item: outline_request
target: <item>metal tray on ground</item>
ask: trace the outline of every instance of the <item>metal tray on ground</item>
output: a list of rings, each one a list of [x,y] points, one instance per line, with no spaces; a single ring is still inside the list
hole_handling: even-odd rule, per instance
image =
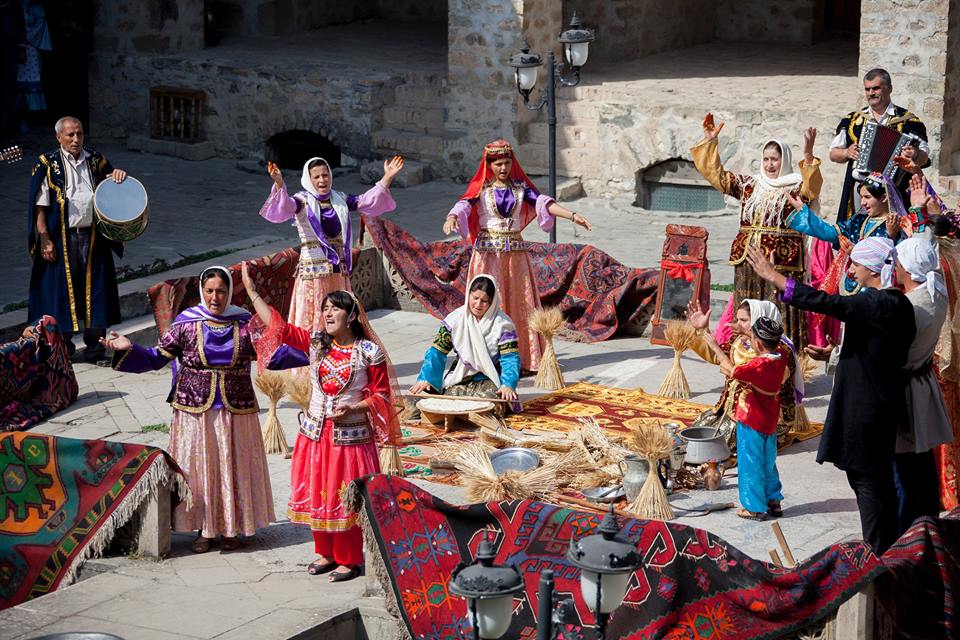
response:
[[[521,472],[530,470],[539,466],[540,462],[540,456],[535,452],[529,449],[518,447],[512,447],[496,451],[489,454],[490,461],[495,471],[499,476],[509,471]]]

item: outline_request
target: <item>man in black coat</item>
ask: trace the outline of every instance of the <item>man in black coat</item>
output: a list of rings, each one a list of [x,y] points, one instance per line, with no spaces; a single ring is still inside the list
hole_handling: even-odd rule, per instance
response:
[[[857,498],[863,537],[879,555],[897,539],[897,497],[894,483],[893,468],[897,426],[906,419],[904,398],[906,379],[901,373],[916,332],[913,306],[901,291],[892,287],[892,242],[886,238],[872,237],[857,243],[852,252],[848,275],[861,285],[861,291],[854,295],[830,295],[778,273],[758,248],[750,247],[747,258],[756,273],[779,289],[783,301],[796,307],[834,317],[845,323],[845,331],[828,411],[817,455],[817,463],[831,462],[844,471]]]

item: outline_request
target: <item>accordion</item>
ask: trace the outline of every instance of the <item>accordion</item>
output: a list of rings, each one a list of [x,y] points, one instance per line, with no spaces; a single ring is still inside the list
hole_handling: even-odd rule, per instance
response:
[[[853,163],[853,174],[863,177],[873,172],[880,173],[893,180],[898,167],[893,161],[894,157],[901,154],[904,147],[918,142],[919,138],[911,134],[904,134],[892,128],[879,124],[874,121],[866,121],[863,126],[858,142],[858,157]]]

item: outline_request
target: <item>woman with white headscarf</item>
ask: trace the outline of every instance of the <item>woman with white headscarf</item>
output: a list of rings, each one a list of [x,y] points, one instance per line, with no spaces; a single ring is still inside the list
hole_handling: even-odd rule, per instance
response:
[[[807,202],[817,200],[821,187],[820,160],[812,156],[817,129],[810,128],[804,131],[803,159],[799,163],[799,173],[794,172],[790,146],[774,139],[767,140],[761,148],[759,172],[752,175],[735,174],[724,169],[720,158],[718,136],[724,123],[715,124],[713,115],[708,113],[703,122],[704,138],[691,149],[692,158],[699,172],[719,191],[738,200],[740,207],[740,229],[731,246],[730,263],[735,266],[733,295],[719,323],[716,338],[721,345],[731,338],[727,328],[742,301],[749,298],[776,302],[776,291],[767,283],[757,276],[745,261],[745,249],[749,246],[760,246],[766,254],[773,252],[776,269],[787,276],[802,278],[805,270],[805,241],[801,234],[789,228],[785,220],[792,208],[787,198],[794,193]],[[787,309],[784,321],[785,334],[799,349],[806,345],[806,317],[800,310]]]
[[[808,431],[809,423],[802,401],[804,396],[804,384],[802,370],[798,365],[794,345],[785,335],[777,352],[787,357],[787,373],[780,390],[780,417],[775,432],[779,446],[784,446],[790,433]],[[718,345],[736,366],[746,363],[758,355],[751,345],[751,329],[759,318],[766,317],[781,324],[782,318],[778,306],[769,301],[748,299],[742,301],[729,325],[732,339]],[[736,449],[736,410],[741,390],[740,382],[732,378],[727,378],[719,400],[714,407],[702,413],[692,425],[718,429],[726,439],[732,451]],[[688,322],[703,333],[691,348],[702,358],[712,364],[719,364],[719,360],[708,343],[709,338],[705,333],[709,323],[709,311],[703,312],[696,301],[692,301],[687,309]]]
[[[329,293],[339,290],[351,291],[349,276],[352,270],[352,238],[351,211],[375,217],[394,210],[396,206],[389,190],[394,178],[403,167],[403,159],[398,156],[384,161],[384,177],[362,195],[347,194],[333,189],[333,173],[327,161],[318,157],[311,158],[303,166],[300,184],[302,189],[291,197],[287,192],[280,169],[272,161],[267,168],[274,184],[270,195],[259,212],[269,222],[281,223],[293,220],[301,241],[300,260],[287,320],[293,325],[317,332],[323,331],[321,302]],[[361,318],[367,337],[379,343],[362,309]]]
[[[913,306],[917,332],[909,351],[905,368],[908,380],[906,390],[907,421],[898,432],[895,461],[895,476],[900,504],[900,530],[905,531],[917,517],[924,515],[937,516],[940,510],[940,485],[934,451],[937,446],[953,442],[953,431],[934,369],[933,358],[947,314],[948,298],[936,248],[930,241],[916,236],[902,241],[895,249],[897,279]]]
[[[172,388],[168,400],[173,406],[168,451],[184,472],[192,494],[190,505],[181,502],[173,513],[173,526],[176,531],[200,531],[191,548],[196,554],[209,550],[211,539],[221,536],[221,550],[238,549],[238,535],[252,536],[275,519],[270,480],[258,417],[259,409],[250,374],[250,363],[257,358],[253,343],[258,339],[250,325],[251,313],[231,304],[233,290],[232,279],[226,267],[212,266],[200,273],[200,303],[181,312],[162,336],[156,348],[144,348],[113,332],[111,339],[102,339],[103,344],[114,351],[113,368],[122,372],[139,373],[161,369],[173,360]]]
[[[478,273],[468,284],[464,305],[447,315],[425,355],[423,364],[416,383],[410,389],[411,393],[441,393],[445,395],[489,397],[517,401],[516,388],[520,371],[517,331],[512,321],[501,309],[496,283],[492,276]],[[446,371],[446,358],[452,351],[455,356],[454,364]]]

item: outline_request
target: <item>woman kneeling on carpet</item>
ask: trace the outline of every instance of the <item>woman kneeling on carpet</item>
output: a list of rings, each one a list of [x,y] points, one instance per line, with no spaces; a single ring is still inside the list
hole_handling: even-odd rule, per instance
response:
[[[250,363],[256,356],[250,313],[229,303],[232,298],[232,280],[226,268],[216,266],[204,269],[200,276],[201,304],[181,312],[162,336],[156,348],[148,349],[131,343],[129,339],[114,332],[111,339],[101,339],[102,343],[114,351],[113,368],[123,372],[140,373],[159,369],[174,360],[172,388],[169,398],[173,408],[168,451],[182,469],[192,492],[191,507],[181,502],[174,511],[173,524],[176,531],[201,530],[190,548],[197,553],[207,552],[212,538],[221,536],[221,550],[232,550],[239,547],[238,535],[252,536],[275,519],[269,474],[258,417],[259,408],[250,375]]]
[[[451,313],[445,318],[425,356],[417,381],[409,391],[414,394],[429,393],[441,393],[445,395],[499,398],[516,402],[518,397],[516,391],[520,368],[517,333],[512,320],[502,311],[495,281],[490,275],[478,274],[469,283],[464,305]],[[447,355],[455,351],[456,358],[452,367],[445,373]],[[498,411],[503,414],[505,404],[498,404]]]
[[[330,582],[346,581],[361,575],[363,560],[362,536],[355,513],[349,513],[345,503],[348,486],[354,479],[381,471],[375,440],[395,444],[399,437],[399,427],[393,408],[386,355],[379,346],[366,338],[360,319],[360,306],[353,294],[343,290],[330,292],[322,301],[323,330],[315,333],[288,323],[258,295],[245,263],[242,271],[244,284],[259,318],[268,327],[257,351],[271,358],[271,368],[283,368],[277,359],[283,350],[272,348],[284,345],[309,354],[312,391],[309,409],[301,424],[294,449],[291,470],[291,494],[288,507],[290,521],[310,525],[318,558],[307,567],[311,576],[331,572]]]
[[[781,387],[779,395],[780,416],[775,430],[779,446],[785,446],[787,435],[791,432],[803,432],[809,430],[809,421],[802,403],[804,392],[803,372],[796,355],[793,345],[785,335],[777,349],[786,358],[788,374]],[[737,367],[748,362],[758,355],[751,342],[752,327],[759,318],[767,317],[781,323],[780,310],[774,302],[751,299],[746,299],[740,304],[730,325],[733,337],[730,342],[722,344],[721,348]],[[719,429],[720,434],[724,436],[732,452],[737,450],[736,410],[743,386],[735,379],[727,377],[720,398],[715,407],[702,413],[692,425]],[[703,313],[697,301],[692,301],[687,308],[687,321],[702,333],[707,332],[709,321],[709,311]],[[713,364],[721,364],[710,347],[704,335],[691,348],[704,360]]]
[[[742,365],[735,365],[711,335],[707,334],[705,339],[717,358],[723,373],[740,384],[741,390],[736,410],[738,451],[738,486],[741,508],[737,513],[738,517],[763,521],[767,515],[778,517],[782,515],[782,487],[776,465],[777,447],[775,432],[779,416],[779,390],[788,374],[787,367],[788,358],[779,350],[784,329],[777,321],[767,317],[760,317],[751,327],[752,348],[757,355]]]

